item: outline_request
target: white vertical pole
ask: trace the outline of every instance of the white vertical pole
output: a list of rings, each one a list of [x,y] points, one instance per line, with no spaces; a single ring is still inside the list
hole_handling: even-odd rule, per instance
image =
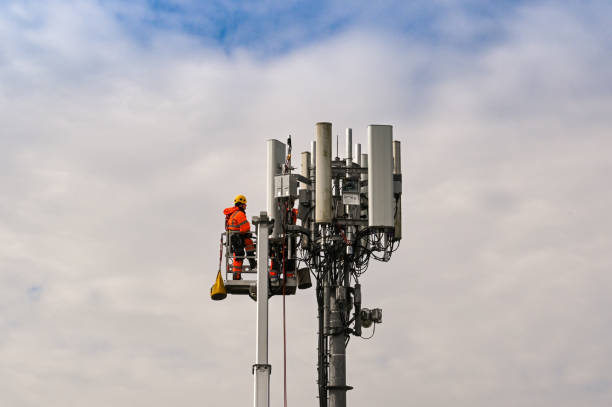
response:
[[[254,382],[254,407],[269,407],[269,397],[271,366],[268,363],[268,242],[270,222],[266,212],[261,212],[259,217],[253,217],[253,223],[257,225],[257,255],[258,259],[257,278],[257,317],[256,340],[256,362],[253,366]]]

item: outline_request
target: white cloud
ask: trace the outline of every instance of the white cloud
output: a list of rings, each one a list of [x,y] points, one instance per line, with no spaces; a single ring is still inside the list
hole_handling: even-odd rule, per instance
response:
[[[248,196],[251,216],[265,206],[263,187],[265,139],[293,135],[296,150],[307,149],[316,121],[331,120],[336,131],[351,125],[357,141],[365,142],[365,126],[373,121],[393,124],[404,153],[404,242],[389,265],[373,264],[363,280],[365,304],[384,307],[384,321],[372,341],[350,340],[348,362],[351,405],[415,403],[420,405],[603,406],[610,403],[610,265],[611,192],[608,185],[611,118],[609,30],[596,10],[609,14],[609,7],[599,3],[579,10],[550,4],[523,8],[503,23],[504,41],[471,52],[442,45],[432,46],[356,28],[336,37],[272,59],[255,58],[247,49],[224,55],[185,36],[159,31],[147,45],[136,41],[96,2],[81,2],[74,6],[11,3],[0,11],[0,169],[0,360],[0,390],[6,403],[14,406],[47,405],[242,405],[251,401],[254,324],[254,304],[244,297],[214,304],[207,297],[216,269],[222,209],[238,191]],[[292,405],[315,405],[316,323],[313,292],[288,299],[289,400]],[[280,299],[271,301],[273,400],[281,400]],[[452,30],[469,26],[469,21],[450,20]],[[27,293],[40,285],[40,296]]]

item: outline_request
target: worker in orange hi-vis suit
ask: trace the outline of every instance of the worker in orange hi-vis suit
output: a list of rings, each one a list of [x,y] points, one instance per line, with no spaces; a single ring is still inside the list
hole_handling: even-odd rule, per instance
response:
[[[229,239],[231,250],[233,254],[232,271],[234,280],[240,280],[245,252],[247,256],[255,256],[255,248],[250,229],[250,224],[246,217],[246,212],[247,201],[245,195],[237,195],[234,201],[235,206],[224,209],[223,213],[226,217],[225,223],[226,229],[229,233]],[[248,258],[251,269],[255,269],[257,265],[255,258]]]

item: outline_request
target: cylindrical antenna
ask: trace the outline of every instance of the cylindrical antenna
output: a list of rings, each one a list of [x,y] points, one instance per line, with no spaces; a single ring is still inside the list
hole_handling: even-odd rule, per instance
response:
[[[401,148],[400,141],[393,141],[393,164],[394,162],[393,170],[393,174],[401,174]]]
[[[301,175],[306,178],[310,178],[310,171],[311,153],[306,151],[301,153]],[[301,189],[310,189],[306,186],[308,185],[303,185]]]
[[[315,200],[316,204],[315,209],[315,223],[331,223],[332,218],[331,203],[332,199],[331,178],[331,160],[332,148],[331,144],[332,124],[325,122],[316,123],[316,168]]]
[[[398,240],[402,238],[402,227],[401,204],[402,183],[401,166],[401,148],[400,141],[393,141],[393,177],[394,207],[394,239]]]
[[[269,139],[267,142],[267,212],[269,217],[275,221],[275,225],[273,235],[274,238],[278,232],[278,229],[276,220],[279,220],[278,209],[274,199],[274,179],[276,175],[281,175],[282,167],[285,161],[285,144],[275,139]]]
[[[394,228],[393,203],[393,179],[392,126],[388,125],[370,125],[368,128],[368,153],[369,157],[368,170],[368,214],[370,227]]]
[[[347,127],[346,132],[346,145],[345,143],[346,155],[347,163],[350,163],[352,160],[352,129]]]
[[[310,166],[311,168],[315,168],[316,166],[316,140],[312,140],[314,141],[311,141],[311,161]]]
[[[337,133],[336,142],[336,158],[339,158],[339,136]]]
[[[368,154],[362,153],[360,156],[361,168],[366,168],[367,170],[368,164]],[[360,176],[361,181],[367,181],[368,179],[368,173],[366,172],[362,172]],[[367,198],[368,188],[367,186],[364,186],[360,187],[360,193],[365,194]],[[361,214],[361,216],[367,216],[367,211],[366,209],[362,209]]]
[[[360,155],[360,159],[361,163],[360,164],[362,168],[368,168],[368,154],[363,153]],[[361,173],[361,180],[363,181],[368,179],[368,173]]]

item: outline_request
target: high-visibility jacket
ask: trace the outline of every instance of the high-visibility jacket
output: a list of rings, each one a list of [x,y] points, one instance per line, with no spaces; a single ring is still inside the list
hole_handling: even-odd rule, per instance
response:
[[[226,230],[230,231],[242,233],[250,233],[250,224],[247,219],[245,213],[238,208],[239,207],[233,206],[235,207],[226,208],[223,212],[226,216]]]
[[[226,215],[225,223],[226,231],[238,233],[233,236],[240,236],[241,245],[236,245],[232,243],[233,260],[231,269],[234,274],[234,277],[240,278],[244,257],[244,252],[246,248],[247,255],[251,255],[255,248],[254,242],[250,237],[250,224],[247,219],[245,213],[237,207],[236,206],[227,208],[222,212]]]

